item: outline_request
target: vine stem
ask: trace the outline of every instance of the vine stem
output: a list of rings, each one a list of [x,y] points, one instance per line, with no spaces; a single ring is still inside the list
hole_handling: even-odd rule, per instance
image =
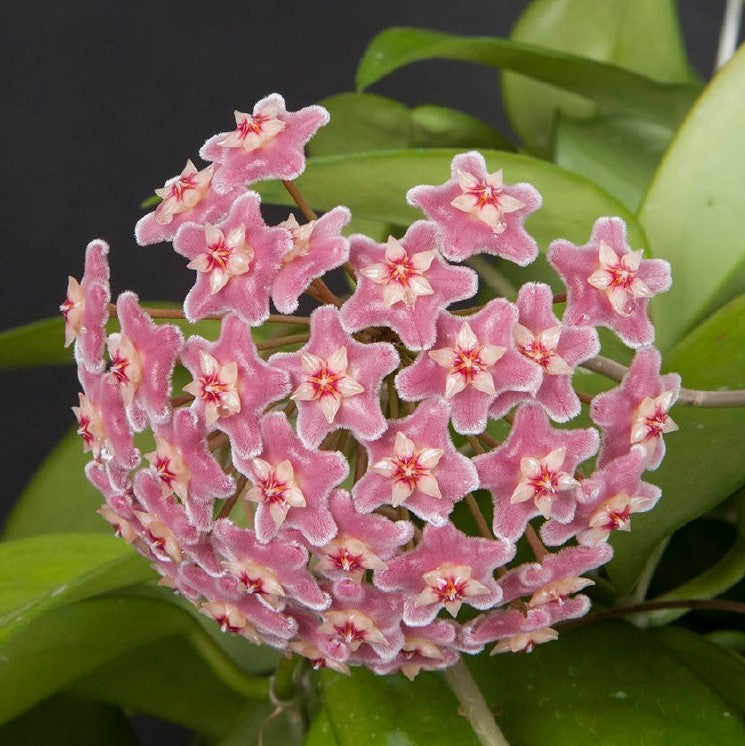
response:
[[[309,335],[305,333],[301,333],[293,335],[289,335],[256,343],[256,349],[259,351],[269,350],[288,345],[298,343],[303,343],[308,341]]]
[[[722,599],[685,599],[681,600],[674,600],[652,601],[603,610],[586,616],[582,618],[561,624],[562,628],[566,629],[583,626],[608,619],[644,612],[674,609],[686,609],[693,610],[698,609],[729,612],[745,615],[745,603]]]
[[[187,318],[181,308],[161,308],[157,307],[143,306],[142,310],[149,314],[153,319],[168,319],[179,320]],[[303,316],[295,316],[274,314],[270,314],[266,320],[269,323],[273,323],[293,325],[306,325],[310,323],[309,317]],[[224,318],[224,314],[205,315],[202,320],[220,320]],[[109,304],[109,314],[112,318],[116,316],[116,306],[113,304]]]
[[[716,391],[681,388],[678,403],[691,406],[713,408],[736,407],[745,406],[745,389]],[[620,382],[628,371],[628,367],[608,358],[598,356],[579,364],[583,368],[597,373],[615,381]]]
[[[498,726],[479,688],[461,656],[457,663],[445,670],[444,677],[457,698],[464,715],[483,746],[509,746],[509,743]]]

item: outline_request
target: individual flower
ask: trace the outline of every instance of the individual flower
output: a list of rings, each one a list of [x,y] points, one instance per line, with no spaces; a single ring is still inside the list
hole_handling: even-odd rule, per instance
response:
[[[84,452],[91,452],[94,458],[105,463],[113,462],[114,466],[124,470],[135,468],[140,460],[140,453],[134,446],[133,433],[127,418],[124,403],[117,382],[108,374],[95,374],[80,365],[78,373],[84,392],[79,394],[79,407],[71,407],[78,423],[77,433],[81,436]]]
[[[448,265],[439,255],[440,239],[436,225],[426,221],[416,221],[399,241],[391,236],[384,246],[363,235],[354,235],[350,240],[350,262],[357,275],[357,285],[354,293],[344,304],[341,311],[342,322],[348,331],[355,331],[372,326],[388,326],[396,332],[407,347],[417,350],[430,348],[435,340],[437,314],[451,303],[469,298],[477,291],[478,277],[471,269]]]
[[[290,611],[298,626],[298,630],[294,640],[290,641],[288,645],[289,650],[308,659],[312,668],[316,670],[327,668],[346,674],[350,673],[345,661],[349,659],[350,652],[349,647],[337,637],[331,637],[320,631],[319,626],[318,616],[298,608]]]
[[[483,432],[486,427],[488,409],[499,393],[507,391],[534,392],[540,384],[540,374],[536,366],[525,358],[515,349],[512,332],[518,316],[517,307],[503,299],[494,299],[474,315],[466,317],[443,312],[437,319],[437,335],[432,349],[419,355],[415,362],[397,375],[395,383],[400,396],[407,401],[416,401],[433,396],[444,396],[451,404],[453,425],[458,432],[471,434]]]
[[[467,536],[450,523],[441,526],[425,525],[421,540],[415,548],[390,560],[387,569],[374,572],[374,584],[386,592],[401,592],[404,597],[403,620],[409,626],[420,627],[430,624],[443,607],[455,618],[463,602],[477,609],[491,608],[500,602],[502,593],[493,577],[494,571],[512,558],[516,549],[511,543]]]
[[[292,246],[282,258],[281,267],[272,285],[271,297],[274,304],[281,313],[290,314],[297,310],[300,296],[314,279],[339,266],[348,260],[349,252],[349,241],[340,233],[352,216],[347,208],[339,206],[334,208],[319,218],[299,225],[293,214],[279,226],[289,231],[292,237]]]
[[[211,524],[214,500],[230,498],[236,488],[233,478],[224,473],[219,463],[209,451],[206,440],[207,432],[203,416],[190,409],[180,409],[174,413],[171,421],[153,427],[156,450],[144,455],[160,481],[163,497],[174,493],[185,507],[189,519],[199,530],[207,530]]]
[[[602,325],[614,330],[626,345],[635,348],[651,343],[654,338],[654,329],[647,315],[648,298],[669,289],[671,282],[669,262],[657,259],[642,260],[642,251],[632,251],[627,243],[625,222],[619,218],[600,218],[594,224],[589,242],[581,247],[563,239],[554,240],[549,247],[548,260],[565,283],[567,290],[567,304],[563,319],[564,323],[571,325]]]
[[[155,189],[155,194],[162,200],[155,209],[141,218],[135,226],[135,237],[138,244],[143,246],[164,241],[172,241],[181,225],[188,221],[198,223],[219,220],[227,213],[233,201],[243,192],[237,188],[218,195],[211,186],[215,168],[214,163],[199,172],[191,160],[187,160],[186,165],[180,174],[167,181],[163,188]]]
[[[86,247],[85,266],[83,278],[80,284],[72,276],[68,277],[67,295],[60,307],[65,323],[65,346],[67,347],[75,341],[75,355],[77,362],[93,373],[100,373],[105,367],[103,356],[106,323],[109,317],[108,303],[110,299],[108,255],[109,245],[99,238],[90,242]]]
[[[387,569],[386,560],[398,554],[399,548],[411,540],[414,534],[414,526],[408,521],[392,521],[378,514],[360,514],[355,508],[347,490],[334,490],[329,499],[329,505],[332,516],[337,526],[337,535],[323,546],[313,549],[319,561],[315,565],[315,571],[333,580],[347,577],[361,583],[364,573],[368,570]]]
[[[663,434],[679,429],[667,413],[679,396],[681,378],[675,373],[660,375],[661,357],[659,351],[650,347],[637,351],[630,367],[619,386],[594,398],[590,407],[590,415],[594,422],[602,428],[602,445],[597,464],[601,466],[628,452],[632,445],[638,444],[643,447],[647,455],[647,469],[657,469],[665,453]]]
[[[350,579],[340,579],[331,585],[332,604],[330,608],[323,613],[323,622],[318,628],[318,632],[347,647],[352,654],[357,652],[361,646],[369,646],[380,659],[387,660],[393,659],[403,645],[403,635],[400,628],[401,618],[401,601],[397,594],[384,593],[369,585],[359,584]]]
[[[568,597],[593,584],[592,580],[580,576],[605,564],[613,557],[612,548],[605,543],[595,547],[577,546],[568,547],[556,553],[549,553],[536,562],[525,563],[510,570],[500,578],[500,586],[503,592],[503,604],[522,597],[529,597],[526,605],[530,608],[553,602],[564,603]]]
[[[317,448],[327,434],[339,428],[346,428],[359,438],[367,440],[379,437],[387,426],[378,400],[381,381],[397,367],[399,360],[393,346],[383,342],[368,344],[359,343],[343,330],[336,307],[324,306],[312,311],[310,322],[310,341],[296,353],[276,353],[268,359],[273,367],[289,372],[293,389],[292,398],[298,406],[297,432],[309,448]]]
[[[388,429],[379,439],[365,443],[368,454],[368,471],[353,488],[354,503],[360,512],[368,513],[382,505],[402,505],[423,519],[437,525],[445,524],[454,504],[470,491],[478,487],[478,477],[471,460],[456,451],[448,434],[450,408],[443,399],[424,401],[411,416],[402,419],[390,421]]]
[[[266,543],[260,542],[253,531],[235,526],[232,522],[226,519],[220,519],[214,523],[212,535],[213,541],[225,558],[222,563],[225,569],[238,583],[240,588],[271,608],[278,609],[284,608],[285,602],[290,599],[310,609],[325,610],[330,604],[330,597],[322,591],[307,568],[308,552],[297,542],[283,540]]]
[[[237,455],[233,458],[239,469],[248,476],[252,484],[246,495],[247,500],[256,504],[255,529],[259,541],[266,542],[274,538],[281,528],[293,528],[298,530],[311,545],[320,546],[330,541],[336,533],[336,525],[329,514],[328,497],[332,489],[346,478],[349,466],[341,453],[306,448],[296,434],[283,413],[269,413],[260,421],[262,449],[255,457],[247,459]]]
[[[194,380],[183,389],[195,397],[192,406],[196,412],[204,415],[207,428],[220,430],[228,435],[234,454],[247,459],[260,451],[259,416],[266,405],[284,398],[289,392],[288,378],[285,372],[268,365],[258,357],[249,327],[237,316],[229,315],[224,318],[219,339],[215,343],[193,335],[185,342],[181,358]]]
[[[400,672],[411,681],[422,671],[440,670],[452,666],[460,655],[454,647],[456,635],[456,624],[445,620],[436,620],[430,624],[419,627],[402,626],[404,640],[401,650],[396,657],[386,662],[373,659],[362,661],[377,673],[383,675]]]
[[[599,445],[598,433],[595,429],[556,430],[552,428],[543,409],[536,405],[524,405],[517,410],[512,429],[506,441],[497,449],[474,459],[482,487],[491,493],[494,504],[493,530],[496,536],[515,541],[523,534],[529,520],[538,515],[564,522],[570,521],[574,513],[575,505],[574,489],[579,484],[574,475],[577,465],[594,455]]]
[[[269,316],[269,295],[283,256],[291,246],[290,234],[283,228],[266,226],[260,213],[260,198],[255,192],[248,192],[234,201],[227,217],[219,225],[186,223],[179,230],[173,244],[176,252],[190,259],[188,267],[197,271],[197,280],[184,301],[184,314],[192,322],[211,314],[235,313],[252,326],[260,324]]]
[[[489,175],[483,156],[476,151],[454,156],[451,167],[451,179],[441,186],[417,186],[407,192],[407,202],[420,209],[442,229],[444,242],[443,255],[454,261],[461,261],[478,253],[484,252],[507,259],[523,266],[535,260],[539,251],[536,242],[525,230],[523,224],[526,217],[541,206],[541,195],[529,184],[504,185],[501,169]]]
[[[131,423],[136,430],[143,430],[148,422],[161,423],[170,418],[171,377],[184,339],[177,326],[169,324],[157,325],[140,306],[136,294],[126,291],[117,298],[117,312],[122,332],[109,335],[106,341],[111,361],[110,371],[120,387]]]
[[[516,403],[533,398],[540,403],[552,419],[558,422],[565,422],[578,415],[581,409],[580,401],[572,386],[572,375],[576,366],[599,353],[600,347],[597,332],[590,326],[568,326],[561,323],[552,311],[553,295],[549,286],[538,283],[527,283],[521,287],[518,297],[519,320],[512,329],[516,350],[534,364],[541,380],[540,386],[532,397],[525,392],[512,391],[499,394],[490,408],[489,415],[495,418],[503,417]]]
[[[219,166],[214,178],[214,188],[220,193],[263,179],[294,180],[303,172],[305,167],[304,146],[320,127],[328,123],[330,114],[321,106],[309,106],[294,112],[286,111],[284,97],[274,93],[257,102],[251,114],[235,111],[236,129],[228,133],[221,133],[208,139],[200,150],[200,156],[206,160],[217,162]]]
[[[478,617],[464,625],[460,632],[458,642],[468,653],[477,653],[489,642],[499,641],[490,653],[495,654],[505,652],[531,652],[537,644],[552,641],[558,638],[558,633],[549,626],[552,622],[548,608],[542,606],[523,610],[516,608],[499,609]]]
[[[646,451],[640,446],[633,446],[629,452],[609,462],[584,481],[576,492],[577,507],[573,519],[565,525],[550,519],[541,529],[541,536],[547,545],[560,545],[575,535],[580,544],[589,547],[595,547],[607,541],[612,531],[618,530],[627,532],[631,530],[631,517],[633,513],[649,511],[659,499],[661,491],[658,487],[641,481],[641,476],[646,468]]]

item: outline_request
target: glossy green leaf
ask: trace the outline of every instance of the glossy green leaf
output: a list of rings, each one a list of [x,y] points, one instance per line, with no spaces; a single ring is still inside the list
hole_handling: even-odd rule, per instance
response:
[[[745,289],[745,211],[742,204],[745,191],[745,138],[742,133],[745,115],[745,47],[711,81],[676,135],[653,180],[639,214],[648,235],[651,249],[655,256],[670,260],[673,272],[673,288],[654,301],[655,321],[658,329],[657,342],[663,349],[671,346],[696,322]]]
[[[396,225],[407,225],[423,215],[408,205],[405,199],[406,190],[418,184],[437,184],[445,182],[450,177],[450,162],[459,151],[448,149],[418,149],[310,158],[305,172],[297,181],[298,187],[314,208],[323,211],[340,204],[347,205],[355,216]],[[587,242],[595,218],[607,215],[617,215],[627,220],[630,242],[635,246],[644,246],[646,241],[634,217],[623,205],[597,186],[552,164],[528,156],[500,151],[484,150],[489,170],[504,169],[505,180],[510,183],[527,181],[535,185],[543,197],[543,206],[526,220],[527,229],[544,249],[554,238],[563,237],[573,241]],[[279,182],[265,182],[258,187],[265,203],[292,204],[289,197]]]
[[[657,124],[626,117],[600,117],[584,121],[572,119],[560,114],[557,119],[554,147],[554,161],[565,169],[579,174],[601,186],[617,198],[628,208],[634,212],[638,209],[659,161],[672,138],[672,131]]]
[[[128,651],[99,667],[75,682],[72,687],[75,692],[123,707],[126,711],[146,714],[179,724],[211,737],[220,737],[244,704],[244,699],[216,675],[185,637],[170,636]],[[157,627],[157,621],[153,618],[150,623]]]
[[[511,41],[531,44],[612,64],[662,82],[677,83],[692,81],[692,75],[689,69],[678,23],[676,4],[671,0],[534,0],[520,16],[510,35]],[[586,98],[516,74],[505,72],[502,76],[503,103],[513,129],[530,150],[545,155],[550,153],[555,114],[560,111],[574,118],[597,114],[598,107]]]
[[[511,150],[512,146],[506,138],[485,122],[456,110],[438,106],[422,106],[412,109],[397,101],[378,95],[362,93],[341,93],[319,102],[331,113],[331,122],[318,132],[309,145],[310,155],[319,156],[377,150],[400,149],[411,147],[480,147]]]
[[[325,708],[321,708],[311,726],[305,741],[304,746],[338,746],[338,743],[334,735],[328,715]]]
[[[479,742],[467,720],[458,714],[458,702],[441,676],[433,673],[421,673],[412,683],[402,676],[380,677],[365,669],[354,668],[349,676],[326,670],[320,671],[319,678],[323,702],[338,746],[371,746],[395,744],[438,746],[478,746]]]
[[[358,66],[355,82],[359,91],[399,68],[417,61],[432,59],[460,60],[513,71],[576,93],[612,110],[637,116],[675,128],[695,100],[697,87],[692,84],[664,84],[617,66],[539,46],[493,37],[464,37],[433,31],[411,28],[391,28],[380,33],[369,44]]]
[[[483,655],[467,659],[467,663],[511,746],[534,746],[539,743],[555,746],[628,746],[635,743],[650,746],[699,746],[706,743],[721,746],[740,746],[745,738],[745,729],[729,703],[724,701],[716,691],[661,646],[655,637],[622,622],[611,622],[562,631],[558,641],[540,645],[529,655]]]
[[[0,687],[0,723],[11,719],[57,691],[90,674],[101,666],[130,653],[134,667],[139,648],[176,635],[186,638],[215,676],[228,688],[245,699],[262,700],[268,698],[268,681],[244,672],[204,630],[193,614],[168,600],[151,593],[123,594],[99,597],[54,609],[21,630],[0,647],[3,681],[13,681],[13,687]],[[206,697],[208,686],[205,682],[204,691]]]
[[[731,704],[735,712],[741,715],[745,715],[745,660],[739,655],[723,648],[689,630],[678,627],[669,627],[652,632],[655,638],[682,663],[703,680],[725,700]]]
[[[44,612],[51,608],[152,578],[154,574],[143,559],[124,542],[114,537],[95,534],[56,534],[0,543],[0,641],[6,639]]]
[[[106,746],[135,746],[139,743],[129,721],[119,708],[68,693],[63,693],[46,700],[14,720],[0,727],[0,742],[9,746],[24,744],[31,746],[77,746],[102,743],[104,738]]]
[[[671,414],[681,430],[666,436],[667,453],[659,470],[645,474],[646,480],[661,487],[664,495],[653,511],[633,516],[631,533],[616,532],[612,539],[616,555],[607,568],[618,589],[626,593],[635,584],[646,562],[662,539],[684,524],[715,506],[745,484],[745,461],[742,457],[742,445],[745,440],[745,408],[714,409],[676,406]],[[664,357],[665,370],[680,372],[685,387],[706,389],[745,389],[745,296],[739,296],[694,330]]]

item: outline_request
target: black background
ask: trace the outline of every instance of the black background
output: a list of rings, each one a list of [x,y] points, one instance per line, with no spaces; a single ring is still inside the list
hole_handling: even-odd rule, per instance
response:
[[[84,245],[98,235],[111,242],[112,292],[133,288],[145,299],[179,299],[188,290],[194,278],[166,243],[141,249],[134,244],[133,229],[140,201],[182,168],[208,135],[231,128],[232,109],[250,110],[257,99],[276,90],[285,96],[289,109],[297,109],[334,93],[352,89],[355,65],[371,36],[389,25],[415,25],[467,34],[506,35],[526,3],[501,0],[424,0],[237,2],[155,1],[145,2],[41,2],[0,0],[0,96],[2,243],[0,265],[0,329],[53,315],[65,295],[67,274],[81,277]],[[78,386],[72,367],[0,373],[3,406],[0,520],[4,516],[34,469],[70,425]],[[461,108],[509,132],[501,111],[498,77],[493,71],[460,63],[429,62],[402,69],[372,89],[410,104],[435,103]],[[683,32],[695,67],[704,78],[711,76],[724,0],[682,0]],[[171,728],[150,732],[148,744],[188,743],[184,735]]]

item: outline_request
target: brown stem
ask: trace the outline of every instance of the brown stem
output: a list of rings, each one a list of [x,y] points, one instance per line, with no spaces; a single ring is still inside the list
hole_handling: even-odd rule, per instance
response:
[[[652,601],[604,610],[590,614],[582,618],[561,624],[562,628],[570,628],[582,626],[609,619],[643,612],[682,608],[691,610],[698,609],[729,612],[740,614],[745,614],[745,603],[722,599],[683,599],[685,600]]]
[[[225,501],[220,510],[217,517],[218,519],[227,518],[230,514],[238,498],[243,491],[248,481],[244,475],[241,475],[238,479],[236,485],[236,489],[233,495]]]
[[[459,316],[470,315],[478,312],[484,308],[483,304],[482,305],[476,306],[459,309],[452,311],[453,314]]]
[[[678,403],[691,406],[717,408],[745,406],[745,389],[722,391],[715,391],[681,388]],[[608,358],[598,356],[579,364],[584,368],[597,373],[615,381],[620,382],[628,371],[628,367]]]
[[[228,443],[229,439],[228,435],[220,431],[216,431],[207,436],[207,445],[210,450],[216,450],[224,445]]]
[[[295,411],[296,409],[296,404],[294,400],[290,400],[286,406],[283,411],[286,417],[290,418]]]
[[[482,537],[490,539],[494,538],[492,533],[485,518],[481,512],[480,508],[473,494],[469,492],[465,497],[466,504],[477,526],[478,530]]]
[[[468,441],[471,445],[473,449],[477,454],[481,455],[486,453],[486,451],[481,444],[476,436],[470,435],[466,436]]]
[[[288,345],[307,342],[309,338],[309,335],[305,333],[297,333],[299,334],[288,335],[256,343],[256,347],[258,351],[270,350]]]
[[[581,402],[587,405],[591,403],[594,397],[587,393],[575,390],[575,392],[580,401]]]
[[[399,419],[399,401],[394,382],[393,375],[388,377],[387,382],[389,413],[391,419]]]
[[[483,432],[477,436],[483,442],[492,449],[500,447],[501,443],[494,438],[487,432]]]
[[[356,484],[361,478],[365,472],[367,467],[367,454],[366,450],[359,442],[356,447],[355,462],[355,466],[353,479],[353,483]]]
[[[317,215],[311,207],[296,185],[295,181],[282,180],[283,185],[303,215],[309,222],[317,219]]]
[[[566,301],[568,296],[564,293],[560,294],[554,294],[553,297],[553,302],[554,304],[567,302]]]
[[[549,553],[533,527],[528,523],[525,530],[525,536],[536,558],[539,562]]]
[[[185,315],[180,308],[165,308],[146,306],[141,306],[142,310],[149,314],[153,319],[169,319],[178,320],[185,319]],[[265,321],[272,323],[294,325],[300,325],[309,324],[310,320],[309,317],[284,315],[274,314],[270,314]],[[202,320],[220,320],[224,318],[225,314],[214,314],[205,316]],[[115,304],[109,304],[109,315],[114,318],[117,314]]]
[[[189,394],[185,394],[177,397],[172,397],[170,401],[172,407],[176,408],[188,404],[193,401],[195,397]]]

